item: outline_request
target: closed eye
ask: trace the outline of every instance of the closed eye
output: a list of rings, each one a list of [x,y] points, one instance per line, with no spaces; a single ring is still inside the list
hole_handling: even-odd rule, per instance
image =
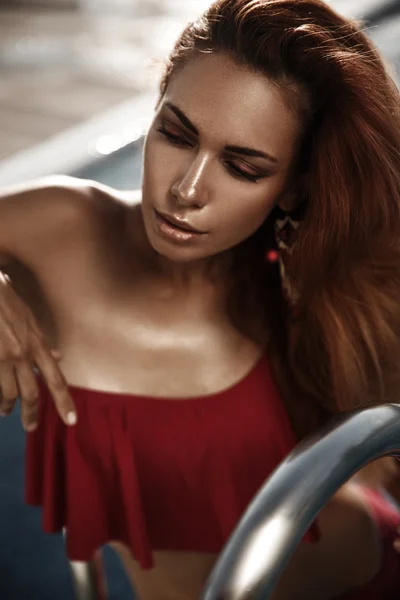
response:
[[[225,165],[228,171],[234,176],[251,182],[256,183],[261,179],[267,176],[267,174],[257,175],[255,174],[251,174],[240,169],[231,161],[225,161]],[[160,133],[172,144],[177,146],[186,147],[192,147],[193,143],[182,137],[172,133],[167,130],[164,127],[160,127],[155,130]]]
[[[164,128],[160,127],[155,130],[160,133],[165,137],[167,138],[167,140],[174,144],[187,146],[191,146],[193,144],[187,140],[181,137],[171,133]]]

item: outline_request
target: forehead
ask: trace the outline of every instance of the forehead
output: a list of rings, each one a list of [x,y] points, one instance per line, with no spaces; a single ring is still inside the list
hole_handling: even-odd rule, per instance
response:
[[[222,141],[243,142],[265,146],[266,141],[275,146],[273,150],[277,153],[280,145],[283,151],[287,145],[292,145],[301,129],[300,118],[289,102],[287,95],[294,92],[280,90],[278,85],[268,79],[265,75],[255,72],[235,63],[230,57],[222,54],[204,54],[195,57],[180,71],[173,75],[168,86],[164,100],[173,102],[179,106],[200,130],[200,133]]]

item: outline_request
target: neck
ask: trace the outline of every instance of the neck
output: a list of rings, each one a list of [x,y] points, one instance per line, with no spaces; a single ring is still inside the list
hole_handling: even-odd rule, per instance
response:
[[[140,209],[134,214],[130,214],[127,237],[128,254],[132,256],[132,240],[135,246],[134,255],[140,257],[140,264],[145,267],[147,274],[152,282],[156,282],[157,295],[165,299],[179,298],[195,306],[202,305],[211,306],[234,319],[239,326],[242,321],[246,330],[250,321],[256,323],[255,330],[262,329],[259,315],[264,313],[264,300],[260,298],[259,285],[261,281],[255,261],[251,258],[254,251],[247,243],[233,249],[205,259],[183,263],[176,263],[157,253],[150,244],[144,227]]]
[[[160,254],[151,246],[146,233],[140,210],[130,217],[133,217],[128,224],[128,240],[134,240],[135,247],[148,267],[171,293],[175,292],[179,293],[192,291],[201,292],[202,288],[207,289],[214,288],[225,289],[229,283],[231,276],[233,260],[233,251],[228,251],[202,259],[183,262],[175,262]]]
[[[232,261],[232,255],[228,252],[219,255],[204,259],[182,263],[176,263],[157,253],[152,249],[154,264],[159,274],[168,286],[178,291],[185,291],[197,290],[204,287],[221,287],[225,288],[229,281],[230,266]]]

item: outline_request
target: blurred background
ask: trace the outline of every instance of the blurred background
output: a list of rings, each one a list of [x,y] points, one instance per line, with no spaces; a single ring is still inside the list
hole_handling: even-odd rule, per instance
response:
[[[209,5],[210,0],[0,0],[0,185],[11,183],[50,173],[86,173],[86,167],[104,157],[110,157],[120,150],[139,140],[152,113],[162,63],[181,29]],[[370,35],[376,42],[396,75],[400,77],[400,0],[330,0],[329,5],[346,15],[364,19]],[[110,175],[112,184],[130,188],[138,178],[122,180],[120,161],[117,176]],[[98,173],[89,169],[88,174],[93,177]]]
[[[199,15],[210,4],[209,0],[0,0],[0,187],[48,174],[61,173],[94,179],[121,189],[138,187],[140,183],[141,151],[144,133],[152,115],[162,63],[185,24]],[[23,505],[23,474],[24,436],[17,411],[12,417],[0,420],[0,600],[73,600],[73,590],[61,536],[49,536],[41,532],[40,511]],[[344,15],[364,20],[367,32],[376,43],[396,80],[400,82],[400,0],[330,0],[329,4]],[[105,554],[110,600],[131,600],[133,596],[116,557],[108,549]]]

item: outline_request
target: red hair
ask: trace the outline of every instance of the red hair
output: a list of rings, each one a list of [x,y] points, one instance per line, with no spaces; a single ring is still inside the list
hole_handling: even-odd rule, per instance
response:
[[[302,435],[317,426],[329,414],[383,401],[397,401],[400,391],[400,124],[399,93],[375,47],[356,22],[345,19],[319,0],[218,0],[196,21],[186,28],[175,45],[161,82],[161,97],[165,91],[171,76],[199,52],[226,52],[238,63],[264,74],[287,90],[295,85],[305,92],[302,99],[292,94],[305,123],[297,167],[307,177],[301,200],[305,200],[306,212],[286,267],[290,279],[299,295],[300,319],[293,328],[287,320],[277,279],[271,270],[268,283],[268,319],[271,336],[271,353],[275,352],[274,371],[296,429]],[[267,223],[264,234],[271,230],[271,223]]]

